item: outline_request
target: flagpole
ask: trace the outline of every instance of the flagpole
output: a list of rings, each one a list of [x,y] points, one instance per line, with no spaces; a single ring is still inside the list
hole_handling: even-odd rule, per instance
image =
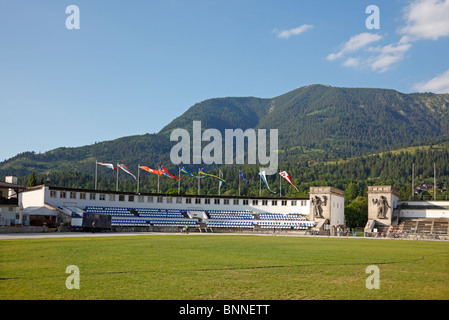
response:
[[[219,195],[221,195],[221,187],[223,182],[220,180],[219,183]],[[223,178],[223,174],[221,170],[219,168],[219,177],[222,178]]]
[[[95,190],[97,190],[97,160],[95,160]]]
[[[200,180],[202,179],[198,178],[198,195],[200,195]]]
[[[119,170],[119,165],[117,162],[117,169],[116,184],[116,192],[118,192],[118,184],[119,172],[118,168]]]
[[[138,172],[137,187],[137,194],[139,194],[140,180],[140,164],[138,164]]]
[[[281,175],[279,175],[280,189],[280,198],[282,195],[281,196],[282,193],[282,184]]]
[[[157,193],[159,193],[160,187],[160,176],[158,173],[158,182],[157,189]],[[159,169],[160,171],[160,168]]]
[[[178,167],[178,196],[180,193],[180,167]]]
[[[239,173],[238,179],[239,183],[238,182],[239,193],[239,197],[240,195],[240,182],[241,178],[240,180],[240,175]]]
[[[259,197],[261,197],[261,176],[259,173],[259,179],[260,177],[259,182]]]

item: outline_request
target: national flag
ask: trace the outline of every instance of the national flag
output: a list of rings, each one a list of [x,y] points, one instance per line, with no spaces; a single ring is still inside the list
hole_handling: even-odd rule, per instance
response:
[[[203,175],[194,175],[187,170],[188,169],[182,168],[181,171],[182,172],[196,178],[204,178],[207,176]]]
[[[113,166],[114,165],[110,163],[96,162],[97,165],[101,165],[109,168],[114,170],[118,170]]]
[[[266,178],[265,171],[261,171],[260,173],[259,171],[259,174],[267,187],[269,191],[273,193],[273,194],[277,193],[273,191],[269,188]]]
[[[124,171],[129,174],[136,180],[138,180],[136,176],[123,164],[118,164],[118,167]]]
[[[150,168],[146,166],[139,166],[139,170],[140,169],[147,171],[147,172],[159,175],[159,176],[163,174],[163,171],[161,170],[155,170]]]
[[[243,172],[244,171],[239,171],[239,173],[244,182],[249,183],[249,181],[245,179]]]
[[[200,169],[199,172],[199,174],[207,176],[213,177],[220,180],[221,182],[225,182],[226,181],[221,178],[217,176],[213,175],[212,175],[208,173],[203,169]]]
[[[300,191],[297,188],[292,182],[287,172],[285,171],[278,173],[293,186],[297,191],[298,192]]]
[[[182,177],[178,177],[174,176],[166,170],[164,166],[161,166],[161,167],[163,174],[171,178],[178,179],[182,179]]]

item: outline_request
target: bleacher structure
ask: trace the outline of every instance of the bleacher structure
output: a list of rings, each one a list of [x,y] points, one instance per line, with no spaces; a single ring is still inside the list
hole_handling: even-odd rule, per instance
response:
[[[272,229],[295,230],[306,230],[315,225],[314,221],[308,221],[306,218],[299,214],[256,213],[248,210],[215,210],[193,211],[186,209],[142,208],[116,207],[87,206],[83,209],[88,213],[93,213],[111,215],[111,226],[116,227],[196,227],[200,230],[208,231],[212,231],[216,228],[253,229]]]

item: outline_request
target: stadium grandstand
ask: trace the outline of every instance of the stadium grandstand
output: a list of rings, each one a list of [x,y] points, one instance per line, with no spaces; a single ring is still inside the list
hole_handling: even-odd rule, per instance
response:
[[[344,191],[331,187],[311,187],[307,198],[223,196],[132,193],[100,190],[75,189],[42,185],[20,190],[15,206],[14,215],[15,219],[2,219],[2,226],[46,226],[61,231],[89,229],[90,224],[95,220],[97,229],[101,231],[101,221],[107,223],[109,231],[181,232],[179,231],[227,233],[225,232],[262,233],[272,232],[305,234],[336,235],[338,227],[345,227],[344,208]],[[414,234],[444,238],[449,236],[449,201],[399,201],[397,190],[391,186],[368,186],[368,221],[363,231],[365,236],[375,236],[391,234],[398,236]]]

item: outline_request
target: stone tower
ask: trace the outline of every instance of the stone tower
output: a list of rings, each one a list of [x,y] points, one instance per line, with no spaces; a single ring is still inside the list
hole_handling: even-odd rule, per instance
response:
[[[368,186],[368,220],[374,220],[377,224],[390,226],[392,220],[393,210],[397,207],[399,194],[398,189],[388,185],[389,186]]]

